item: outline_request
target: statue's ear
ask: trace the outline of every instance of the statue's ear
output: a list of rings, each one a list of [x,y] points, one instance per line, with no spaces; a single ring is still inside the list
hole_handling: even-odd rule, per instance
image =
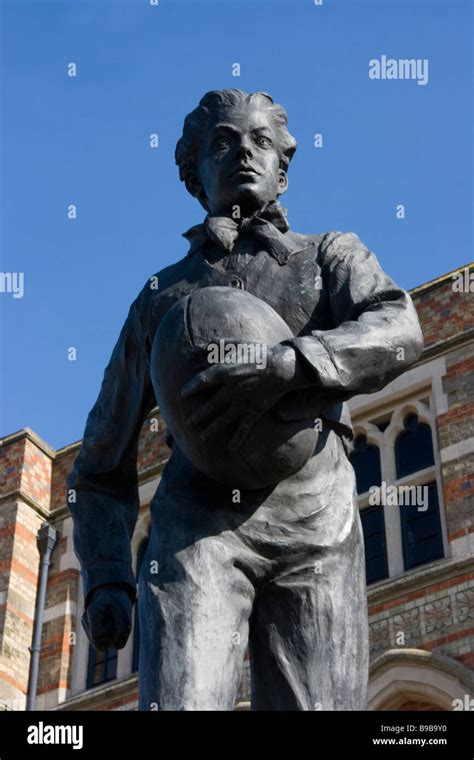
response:
[[[185,184],[187,189],[189,193],[195,197],[199,198],[201,194],[202,190],[202,186],[197,176],[195,175],[189,175],[186,177]]]
[[[288,178],[287,173],[283,169],[279,169],[278,184],[278,194],[280,195],[284,193],[288,188]]]
[[[197,198],[205,210],[209,213],[209,209],[207,203],[207,199],[203,189],[202,185],[199,180],[195,175],[189,175],[185,180],[185,185],[188,191],[192,196]]]

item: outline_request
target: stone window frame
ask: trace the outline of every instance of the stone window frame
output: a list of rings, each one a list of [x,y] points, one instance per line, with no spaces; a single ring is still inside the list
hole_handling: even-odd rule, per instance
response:
[[[137,558],[139,549],[144,540],[148,539],[151,523],[151,516],[149,510],[149,503],[141,503],[139,514],[131,543],[132,561],[133,572],[136,578],[137,566]],[[133,672],[133,646],[135,638],[135,630],[138,611],[136,602],[132,611],[132,627],[129,638],[125,647],[119,651],[119,656],[117,672],[117,678],[121,678],[128,675],[138,675],[137,671]]]
[[[423,486],[435,481],[437,487],[443,552],[443,556],[434,562],[444,559],[451,555],[448,541],[441,472],[441,461],[438,442],[436,423],[431,394],[420,393],[417,397],[406,399],[398,403],[366,413],[366,419],[358,420],[354,427],[354,439],[359,435],[366,435],[367,443],[379,447],[382,480],[388,484],[400,486]],[[408,414],[416,414],[420,422],[429,426],[432,435],[434,458],[434,465],[401,478],[397,478],[396,469],[395,444],[398,435],[405,431],[404,422]],[[370,589],[390,579],[416,571],[420,566],[405,571],[403,553],[401,520],[399,509],[384,504],[383,509],[385,527],[388,577],[370,584]],[[359,510],[369,508],[369,491],[358,495]],[[378,428],[374,421],[389,418],[390,422],[383,432]]]
[[[71,686],[68,697],[76,696],[78,694],[87,693],[92,695],[94,690],[101,686],[92,687],[87,690],[87,679],[89,652],[89,643],[81,622],[81,618],[84,608],[83,594],[80,592],[76,616],[77,647],[74,647],[72,672]],[[132,672],[133,658],[133,646],[136,615],[136,606],[134,605],[132,613],[132,628],[129,638],[125,647],[118,651],[117,671],[116,678],[106,683],[110,685],[123,678],[138,674]],[[132,539],[131,544],[133,571],[136,572],[137,553],[140,545],[144,539],[148,537],[150,528],[151,518],[149,511],[149,501],[140,505],[140,512]]]

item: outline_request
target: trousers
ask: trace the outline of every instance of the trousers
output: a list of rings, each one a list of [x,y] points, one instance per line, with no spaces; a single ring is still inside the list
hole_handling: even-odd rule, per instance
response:
[[[139,710],[234,710],[246,649],[251,663],[251,710],[366,710],[368,671],[368,623],[363,539],[353,470],[341,439],[333,429],[323,429],[314,455],[295,476],[265,490],[248,492],[221,486],[196,470],[178,448],[172,453],[151,506],[152,520],[150,536],[138,580],[138,610],[140,627]]]

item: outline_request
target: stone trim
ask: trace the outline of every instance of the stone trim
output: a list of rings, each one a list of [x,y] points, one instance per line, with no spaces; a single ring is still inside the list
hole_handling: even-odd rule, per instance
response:
[[[423,294],[427,291],[434,289],[445,283],[447,281],[453,279],[453,275],[465,270],[472,268],[473,264],[474,263],[470,262],[459,267],[432,280],[415,287],[408,291],[412,297]]]
[[[0,440],[0,445],[7,446],[26,438],[36,445],[39,449],[53,460],[55,459],[57,453],[55,449],[52,447],[30,428],[26,427],[6,436]]]
[[[458,661],[451,657],[441,652],[435,652],[418,649],[408,649],[390,649],[379,656],[371,663],[369,671],[371,680],[376,678],[380,673],[388,669],[394,665],[406,665],[410,667],[418,665],[435,668],[457,678],[469,689],[474,692],[474,672],[467,668]]]
[[[36,512],[41,519],[50,521],[52,519],[52,514],[42,506],[33,498],[24,493],[20,488],[16,490],[12,491],[5,494],[0,497],[0,506],[7,502],[10,502],[17,505],[22,502],[31,508]]]
[[[138,674],[132,674],[120,679],[116,679],[107,683],[87,690],[67,699],[59,705],[51,708],[51,711],[72,711],[91,710],[104,705],[108,701],[114,701],[119,698],[128,696],[136,698],[138,691]]]
[[[453,579],[457,576],[464,575],[474,570],[474,556],[460,557],[436,560],[421,567],[405,572],[403,575],[383,580],[370,585],[367,589],[369,607],[379,603],[385,603],[412,591],[425,589],[444,580]]]

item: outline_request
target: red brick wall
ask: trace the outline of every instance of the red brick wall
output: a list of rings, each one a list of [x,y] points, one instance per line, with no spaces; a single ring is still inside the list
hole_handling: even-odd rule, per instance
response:
[[[1,617],[3,624],[0,628],[0,684],[2,679],[7,688],[2,685],[0,696],[6,693],[7,697],[17,698],[27,691],[29,659],[28,647],[31,645],[38,573],[39,554],[36,545],[36,535],[43,519],[27,505],[19,501],[7,504],[3,503],[0,510],[0,573],[5,599],[1,606]]]
[[[457,334],[473,328],[474,324],[474,294],[470,292],[454,292],[453,287],[454,280],[450,276],[434,284],[428,289],[415,289],[412,295],[419,317],[425,341],[425,348],[429,348],[436,343],[446,340]]]
[[[74,460],[78,453],[79,449],[79,445],[69,447],[65,450],[58,452],[53,464],[52,472],[51,495],[51,511],[59,509],[65,506],[67,502],[67,488],[66,479],[72,468]]]

